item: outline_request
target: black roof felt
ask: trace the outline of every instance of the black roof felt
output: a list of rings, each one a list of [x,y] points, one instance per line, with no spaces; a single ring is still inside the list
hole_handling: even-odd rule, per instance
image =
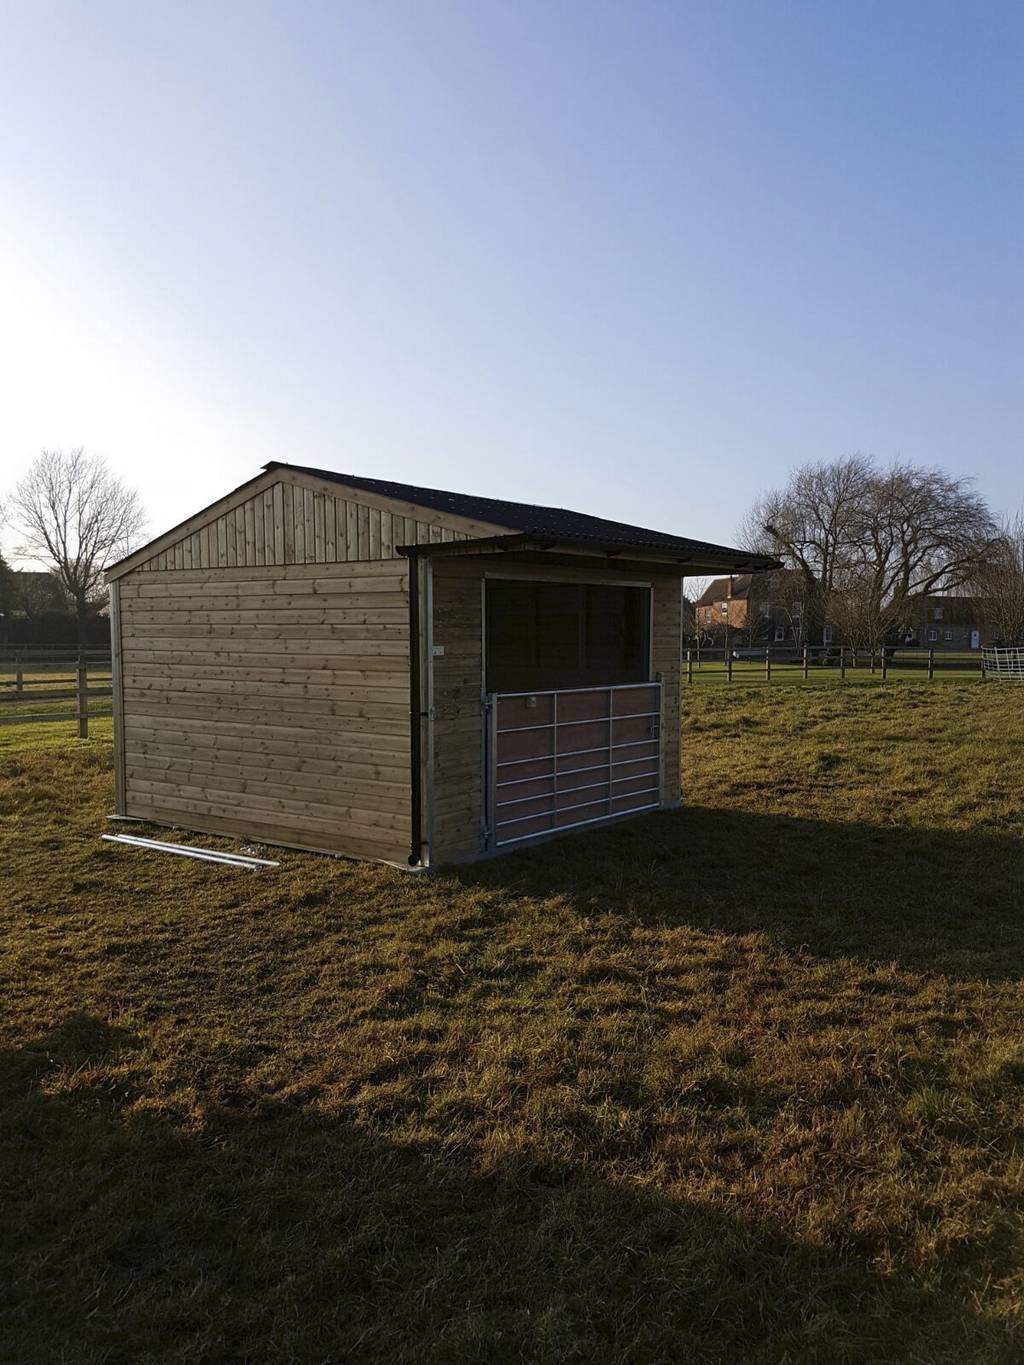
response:
[[[564,540],[647,550],[662,550],[730,557],[751,566],[773,567],[777,561],[739,549],[696,540],[570,510],[453,492],[274,461],[265,466],[266,470],[287,469],[430,509],[500,526],[512,532]]]

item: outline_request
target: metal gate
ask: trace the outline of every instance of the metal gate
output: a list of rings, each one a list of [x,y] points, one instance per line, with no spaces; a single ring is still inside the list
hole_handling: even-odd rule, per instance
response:
[[[488,793],[489,845],[496,848],[551,831],[569,829],[625,813],[656,808],[661,802],[661,683],[641,683],[616,686],[491,695],[489,700]]]

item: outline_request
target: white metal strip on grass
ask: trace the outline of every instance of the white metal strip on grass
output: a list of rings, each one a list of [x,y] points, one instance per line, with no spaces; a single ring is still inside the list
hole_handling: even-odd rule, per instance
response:
[[[276,867],[280,865],[277,861],[253,857],[241,854],[232,854],[127,835],[116,835],[104,834],[99,837],[104,841],[142,848],[150,851],[166,853],[229,866],[242,867],[251,870],[258,870],[265,867]]]

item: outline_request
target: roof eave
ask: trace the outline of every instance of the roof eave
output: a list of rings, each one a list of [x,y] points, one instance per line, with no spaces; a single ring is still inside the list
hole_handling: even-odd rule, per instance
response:
[[[586,550],[608,558],[627,556],[633,560],[644,560],[685,576],[724,571],[739,573],[767,572],[782,567],[781,562],[771,557],[724,550],[714,552],[696,547],[691,551],[678,547],[637,546],[615,542],[597,542],[582,538],[513,533],[504,535],[449,542],[435,542],[397,546],[395,551],[401,555],[433,558],[465,556],[483,552],[537,551]]]

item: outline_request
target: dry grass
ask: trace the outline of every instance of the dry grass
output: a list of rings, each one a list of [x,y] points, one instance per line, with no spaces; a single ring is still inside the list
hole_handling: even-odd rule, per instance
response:
[[[66,743],[0,755],[2,1078],[0,1354],[14,1362],[498,1362],[1018,1362],[1024,1354],[1022,1246],[1024,735],[1020,691],[954,684],[940,688],[712,690],[685,697],[686,811],[646,818],[433,879],[285,853],[279,871],[251,875],[99,844],[110,797],[107,745]]]

